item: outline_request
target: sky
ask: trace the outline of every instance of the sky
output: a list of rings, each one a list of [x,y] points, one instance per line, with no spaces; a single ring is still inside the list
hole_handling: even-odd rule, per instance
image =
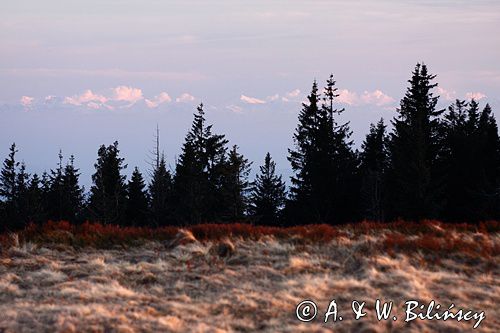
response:
[[[52,0],[17,0],[0,3],[0,159],[6,158],[11,142],[17,142],[20,159],[26,163],[29,171],[38,173],[55,167],[60,148],[66,158],[73,153],[82,173],[82,183],[89,186],[98,147],[117,140],[130,172],[135,165],[147,173],[156,125],[160,130],[161,148],[173,169],[197,104],[204,102],[208,122],[213,123],[215,132],[225,134],[253,164],[255,172],[269,150],[277,163],[277,169],[287,177],[292,173],[286,159],[302,102],[310,91],[314,79],[322,86],[330,73],[334,74],[339,90],[338,106],[345,108],[341,121],[350,121],[355,146],[359,147],[371,123],[382,117],[388,121],[396,114],[396,108],[405,91],[412,70],[417,62],[425,62],[437,78],[441,107],[446,107],[456,99],[478,99],[481,105],[491,104],[498,119],[500,114],[500,0],[444,0],[438,1],[382,0],[314,1],[222,0],[216,1],[170,0],[88,0],[84,1]]]

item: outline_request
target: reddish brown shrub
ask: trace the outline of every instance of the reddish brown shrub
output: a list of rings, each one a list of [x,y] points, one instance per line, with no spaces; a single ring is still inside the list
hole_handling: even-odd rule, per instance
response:
[[[198,241],[217,241],[230,237],[254,240],[258,240],[265,236],[271,236],[283,240],[292,239],[304,243],[315,243],[328,242],[340,236],[355,237],[362,235],[373,235],[381,238],[376,247],[389,253],[397,251],[413,252],[420,251],[429,253],[442,251],[462,253],[473,256],[493,257],[500,253],[500,245],[491,241],[490,234],[498,233],[500,225],[498,221],[491,221],[483,222],[477,225],[465,224],[447,224],[432,220],[425,220],[419,223],[399,220],[392,223],[383,223],[364,221],[360,223],[335,227],[326,224],[297,226],[288,228],[269,226],[256,226],[244,223],[222,224],[201,224],[188,227]],[[106,225],[88,221],[80,225],[73,225],[66,221],[49,221],[41,226],[30,224],[19,234],[21,240],[46,244],[55,243],[61,243],[76,246],[84,246],[107,247],[117,245],[131,245],[148,240],[169,240],[174,238],[178,231],[178,227],[162,227],[158,228],[138,227],[122,227],[114,225]],[[448,237],[451,230],[461,233],[475,233],[475,237]],[[0,237],[0,244],[8,246],[9,236],[3,233]]]

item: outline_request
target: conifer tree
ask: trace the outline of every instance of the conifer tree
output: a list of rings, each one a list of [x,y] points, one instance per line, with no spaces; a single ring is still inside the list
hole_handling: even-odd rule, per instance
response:
[[[477,117],[468,120],[468,114],[474,115],[477,105],[475,104],[467,111],[468,104],[465,101],[457,100],[454,104],[449,107],[444,117],[443,126],[444,130],[442,162],[445,171],[444,186],[444,206],[440,216],[446,220],[451,221],[462,222],[473,218],[474,212],[471,205],[474,199],[471,195],[477,179],[477,174],[472,160],[474,157],[474,147],[477,143]]]
[[[149,190],[151,198],[150,209],[154,225],[161,226],[171,224],[173,219],[173,182],[171,174],[167,168],[165,159],[163,155],[160,156],[159,162],[153,170],[151,181],[149,185]]]
[[[384,211],[385,185],[385,175],[388,164],[388,138],[386,134],[386,126],[382,118],[377,124],[371,124],[370,129],[362,145],[362,150],[360,154],[361,165],[360,170],[362,180],[361,187],[361,206],[363,213],[363,218],[374,221],[383,221],[385,216]]]
[[[89,206],[89,210],[93,218],[105,224],[124,224],[126,197],[126,192],[125,176],[120,173],[128,166],[124,164],[124,159],[119,157],[118,142],[115,141],[112,145],[106,146],[102,144],[98,151],[98,159],[94,166],[96,170],[92,177],[93,184],[90,190]]]
[[[84,194],[84,190],[79,184],[79,178],[80,176],[79,169],[74,166],[74,156],[71,155],[68,163],[64,166],[63,163],[63,156],[60,150],[58,155],[59,161],[55,170],[51,170],[48,181],[47,198],[47,206],[48,218],[56,221],[64,220],[74,222],[76,221],[83,208]],[[42,184],[44,179],[42,176]]]
[[[478,138],[477,154],[475,162],[479,168],[478,173],[478,188],[476,192],[479,198],[479,209],[478,219],[482,220],[495,219],[500,218],[500,140],[496,120],[488,103],[480,114],[478,125]]]
[[[331,209],[327,212],[325,221],[332,223],[339,223],[356,221],[360,217],[358,204],[359,200],[360,187],[359,172],[359,159],[358,152],[353,150],[353,140],[351,139],[352,133],[349,122],[338,124],[338,116],[344,112],[345,108],[339,109],[334,108],[334,99],[340,95],[337,93],[336,82],[331,74],[325,88],[325,96],[323,100],[321,119],[327,119],[321,121],[322,126],[322,145],[324,145],[329,157],[329,163],[321,164],[320,168],[323,168],[323,176],[318,178],[321,184],[321,179],[325,179],[326,183],[319,197],[330,197],[324,204],[331,203]],[[324,165],[329,165],[330,169],[324,169]]]
[[[127,203],[126,208],[127,212],[126,214],[127,224],[133,226],[143,226],[147,224],[148,218],[148,204],[149,206],[148,198],[148,194],[145,188],[146,186],[142,175],[137,167],[135,167],[130,180],[127,187]]]
[[[2,229],[8,229],[16,226],[14,222],[16,218],[16,210],[17,202],[16,204],[17,190],[16,184],[17,176],[17,168],[20,163],[16,161],[15,156],[18,151],[14,142],[10,148],[10,152],[7,158],[4,160],[2,169],[0,173],[0,196],[3,200],[2,207]]]
[[[38,224],[45,222],[46,218],[44,200],[44,195],[43,191],[40,177],[35,173],[30,180],[28,191],[27,200],[27,204],[26,213],[28,222],[32,222]]]
[[[212,133],[212,124],[206,127],[203,140],[204,146],[202,144],[201,152],[202,160],[204,164],[203,168],[204,179],[206,186],[202,189],[205,191],[203,195],[205,204],[204,211],[204,220],[211,221],[215,221],[226,218],[228,207],[223,204],[227,198],[226,195],[227,193],[224,187],[226,174],[228,170],[228,163],[227,148],[228,140],[225,139],[225,135],[217,134]]]
[[[275,163],[271,158],[269,151],[265,157],[264,164],[259,167],[260,173],[256,175],[255,181],[252,184],[250,199],[250,208],[249,206],[250,215],[254,218],[256,223],[266,225],[276,225],[279,220],[281,211],[284,206],[286,198],[286,193],[285,184],[282,180],[281,175],[276,175],[276,167]]]
[[[155,137],[156,143],[154,151],[154,161],[151,163],[153,168],[150,174],[151,180],[148,187],[150,196],[148,197],[149,203],[150,222],[156,226],[161,226],[174,223],[173,200],[173,181],[171,173],[167,168],[165,158],[163,153],[160,153],[160,133],[157,125]]]
[[[223,202],[226,213],[224,214],[223,218],[229,221],[235,221],[243,219],[248,210],[248,201],[249,183],[248,178],[250,171],[251,162],[238,152],[238,148],[235,144],[229,152],[224,174],[223,175],[223,186],[224,198]]]
[[[22,228],[28,221],[28,213],[29,205],[28,199],[29,189],[30,175],[26,171],[26,167],[24,162],[22,162],[17,173],[16,182],[15,189],[16,187],[15,194],[16,192],[14,203],[15,201],[15,213],[16,219],[12,222],[15,224],[15,228]]]
[[[187,223],[191,224],[209,220],[214,220],[220,217],[222,213],[220,203],[223,199],[222,186],[222,177],[226,161],[227,141],[224,135],[212,134],[212,125],[206,125],[205,114],[201,103],[194,117],[191,129],[187,135],[176,168],[176,172],[174,181],[176,206],[176,219],[181,223]]]
[[[44,171],[42,174],[40,184],[40,188],[42,196],[42,205],[45,219],[49,219],[49,214],[51,210],[49,199],[50,189],[51,188],[50,183],[50,177],[47,171]]]
[[[204,110],[202,103],[197,109],[197,113],[194,114],[194,118],[191,129],[186,136],[182,151],[177,164],[174,185],[175,183],[176,205],[176,218],[182,223],[200,223],[205,213],[206,196],[208,184],[208,178],[206,172],[206,154],[204,149],[206,137]]]
[[[409,81],[410,85],[407,89],[405,96],[401,101],[397,116],[393,120],[393,131],[390,137],[390,158],[391,162],[389,179],[390,183],[389,190],[390,216],[391,220],[399,217],[412,220],[436,217],[443,203],[442,198],[442,188],[443,184],[442,175],[438,167],[440,163],[439,156],[441,149],[441,125],[439,117],[444,110],[436,110],[436,105],[439,97],[433,95],[432,90],[438,85],[432,82],[436,76],[428,73],[426,64],[417,64]]]
[[[79,178],[80,176],[79,169],[75,167],[74,162],[74,156],[70,155],[69,163],[65,166],[63,177],[62,176],[63,194],[64,194],[62,202],[62,218],[65,220],[76,221],[83,207],[84,195],[84,188],[79,185]]]
[[[48,209],[49,207],[48,216],[49,219],[59,221],[64,219],[64,201],[65,197],[64,188],[64,174],[63,157],[62,152],[60,149],[58,156],[59,161],[55,170],[50,170],[50,174],[49,178],[50,188],[48,194]]]
[[[445,115],[444,130],[444,151],[443,165],[446,172],[445,181],[445,206],[440,218],[448,221],[457,222],[471,222],[495,218],[498,213],[498,175],[500,171],[499,165],[500,161],[498,145],[498,132],[495,120],[491,113],[491,109],[488,104],[481,113],[477,102],[473,100],[468,103],[458,100],[449,107]]]
[[[358,193],[357,166],[358,162],[356,153],[352,149],[351,132],[349,128],[349,123],[339,125],[335,117],[344,111],[344,109],[334,109],[334,99],[338,96],[333,75],[328,80],[322,105],[316,82],[314,82],[311,93],[308,97],[308,103],[303,103],[303,108],[299,115],[299,122],[294,137],[295,149],[290,149],[288,158],[295,174],[291,179],[291,200],[287,205],[287,219],[293,223],[334,223],[344,222],[352,219],[357,209]]]
[[[293,137],[295,149],[289,149],[289,155],[288,159],[295,174],[291,179],[292,186],[290,190],[292,199],[296,206],[302,202],[308,201],[312,194],[311,165],[311,161],[316,142],[317,120],[319,112],[318,103],[319,101],[318,88],[315,80],[312,87],[311,93],[307,98],[309,104],[303,103],[302,108],[298,118],[299,124]]]
[[[204,211],[204,196],[207,183],[202,165],[198,159],[194,149],[194,145],[190,142],[186,141],[183,147],[182,152],[176,167],[176,171],[174,180],[175,194],[175,217],[178,222],[182,224],[187,223],[192,224],[201,222]]]
[[[3,163],[3,167],[0,174],[0,195],[4,200],[7,204],[11,204],[15,201],[16,191],[17,167],[19,166],[19,162],[16,161],[15,156],[18,151],[16,147],[15,143],[13,143],[10,148],[10,152],[8,156]]]

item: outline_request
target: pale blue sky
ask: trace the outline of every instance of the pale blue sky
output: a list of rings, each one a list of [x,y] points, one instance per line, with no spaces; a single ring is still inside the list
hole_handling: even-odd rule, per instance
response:
[[[424,60],[432,72],[438,75],[444,107],[454,98],[479,97],[482,105],[490,101],[498,116],[500,105],[500,1],[367,1],[260,1],[122,1],[98,0],[84,1],[18,1],[0,3],[0,158],[4,158],[11,141],[17,143],[30,170],[38,172],[55,166],[59,147],[67,155],[74,153],[83,172],[83,182],[88,185],[98,145],[118,140],[128,163],[144,170],[156,122],[162,131],[162,146],[172,166],[191,120],[195,104],[202,100],[206,105],[208,120],[215,123],[215,130],[226,134],[258,166],[268,150],[275,158],[282,173],[290,174],[285,151],[290,145],[300,104],[316,77],[322,83],[332,71],[342,92],[341,102],[347,109],[344,118],[351,121],[356,145],[360,144],[370,123],[381,117],[391,118],[415,63]]]

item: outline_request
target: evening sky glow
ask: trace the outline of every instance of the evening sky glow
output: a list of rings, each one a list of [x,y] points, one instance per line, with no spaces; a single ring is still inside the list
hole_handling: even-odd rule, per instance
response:
[[[301,105],[315,78],[322,85],[330,73],[334,73],[340,93],[338,105],[347,109],[342,118],[351,122],[355,144],[358,148],[370,124],[382,117],[390,121],[403,94],[415,63],[423,60],[437,77],[442,108],[456,99],[478,99],[482,107],[487,102],[491,104],[498,119],[500,112],[500,42],[500,2],[483,0],[471,1],[292,1],[117,1],[11,1],[0,4],[0,157],[4,159],[11,143],[17,142],[20,157],[33,173],[56,167],[58,150],[62,149],[65,156],[76,154],[76,164],[82,170],[82,182],[88,187],[98,146],[118,140],[130,171],[136,165],[146,172],[156,124],[160,126],[162,149],[173,168],[196,105],[205,103],[208,121],[214,124],[214,131],[226,134],[231,144],[237,144],[257,169],[268,150],[277,162],[279,171],[289,176],[290,170],[286,157]]]

